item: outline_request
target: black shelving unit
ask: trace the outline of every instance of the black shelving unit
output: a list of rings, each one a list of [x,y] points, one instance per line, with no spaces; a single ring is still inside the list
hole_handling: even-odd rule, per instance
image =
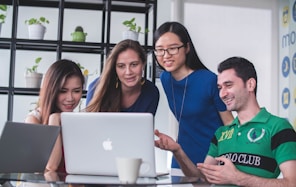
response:
[[[6,4],[11,6],[13,10],[12,17],[12,30],[10,38],[0,38],[0,49],[9,50],[10,54],[9,82],[7,87],[0,85],[0,95],[8,95],[7,120],[13,120],[13,111],[14,95],[32,95],[37,96],[39,93],[39,89],[35,89],[19,87],[15,87],[14,83],[15,81],[16,55],[16,50],[46,51],[55,52],[57,60],[61,58],[63,52],[80,53],[84,53],[99,54],[101,59],[97,59],[99,64],[101,62],[100,66],[102,70],[105,57],[115,44],[110,42],[111,37],[110,32],[113,12],[132,13],[139,13],[145,15],[145,27],[148,27],[149,23],[152,22],[152,28],[150,28],[150,32],[144,36],[144,44],[143,46],[148,53],[152,53],[152,46],[148,44],[148,38],[153,36],[153,33],[156,28],[157,0],[84,0],[82,1],[72,0],[2,0],[0,4]],[[26,7],[24,6],[31,7],[53,8],[58,9],[59,16],[58,14],[57,39],[55,40],[32,40],[20,38],[17,38],[17,34],[19,14],[19,7]],[[101,29],[101,41],[97,42],[78,42],[64,41],[63,39],[64,11],[67,9],[90,10],[102,12]],[[152,78],[154,82],[155,75],[155,65],[153,65]],[[153,19],[148,17],[152,14]],[[85,95],[87,91],[84,91],[84,97]]]

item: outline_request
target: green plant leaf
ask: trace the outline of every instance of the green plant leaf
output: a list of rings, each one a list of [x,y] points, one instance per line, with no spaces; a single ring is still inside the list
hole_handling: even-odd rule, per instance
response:
[[[42,57],[38,57],[35,59],[35,63],[31,68],[27,68],[26,71],[31,73],[36,72],[37,74],[37,69],[42,59]]]
[[[49,20],[48,20],[44,17],[40,17],[39,19],[35,18],[30,18],[29,20],[25,20],[25,24],[31,25],[34,24],[40,24],[44,23],[49,24]]]
[[[35,59],[35,63],[38,64],[39,64],[42,59],[42,57],[38,57]]]
[[[4,23],[6,18],[6,14],[2,13],[0,13],[0,23]],[[1,4],[0,6],[0,10],[4,12],[6,12],[8,8],[8,6],[6,5]]]
[[[49,21],[44,17],[40,17],[39,20],[40,22],[45,23],[49,23]]]
[[[77,63],[78,66],[81,70],[86,69],[79,63]]]
[[[135,19],[134,17],[130,20],[126,20],[121,23],[124,25],[128,28],[128,30],[144,34],[142,31],[141,33],[142,29],[141,26],[137,26],[136,22],[135,24]],[[149,32],[148,28],[146,28],[145,30],[145,34],[146,33]]]
[[[32,68],[32,71],[35,72],[36,72],[36,71],[38,67],[38,65],[34,65]]]
[[[1,14],[0,15],[0,23],[4,23],[6,16],[7,15]]]
[[[5,11],[7,11],[7,5],[5,5],[1,4],[0,6],[0,10]]]

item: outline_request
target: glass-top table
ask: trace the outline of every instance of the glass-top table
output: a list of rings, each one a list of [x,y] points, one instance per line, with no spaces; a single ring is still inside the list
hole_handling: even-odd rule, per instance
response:
[[[121,184],[118,177],[108,176],[103,176],[81,175],[71,175],[63,173],[48,172],[44,174],[42,173],[0,173],[0,179],[1,183],[0,184],[4,187],[12,185],[10,184],[20,183],[49,184],[52,186],[61,186],[59,187],[68,186],[82,185],[85,186],[131,186],[130,184]],[[139,177],[136,184],[131,185],[134,186],[146,186],[171,185],[190,184],[194,184],[194,186],[211,186],[211,185],[201,181],[199,178],[191,177],[173,176],[169,175],[166,175],[155,178],[145,178]]]

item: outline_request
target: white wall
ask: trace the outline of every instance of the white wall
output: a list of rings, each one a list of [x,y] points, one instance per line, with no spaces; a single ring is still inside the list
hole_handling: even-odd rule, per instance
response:
[[[273,113],[278,114],[278,63],[278,43],[277,38],[278,34],[277,1],[275,0],[196,0],[186,0],[184,6],[184,25],[188,28],[198,53],[202,61],[215,73],[218,63],[227,58],[233,56],[241,56],[246,58],[253,62],[258,74],[258,98],[260,106],[264,106]]]

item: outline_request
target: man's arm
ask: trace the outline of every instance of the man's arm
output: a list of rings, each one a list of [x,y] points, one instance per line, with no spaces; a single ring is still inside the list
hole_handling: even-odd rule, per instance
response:
[[[176,149],[178,150],[172,152],[179,165],[185,176],[196,177],[202,177],[201,173],[199,169],[197,169],[196,165],[191,161],[181,147],[179,145],[179,149]]]
[[[200,171],[196,166],[188,157],[179,144],[170,137],[168,135],[161,133],[157,130],[155,130],[155,134],[159,139],[160,140],[155,140],[155,146],[161,149],[171,151],[179,164],[180,167],[185,175],[186,176],[199,177],[203,177]],[[205,161],[209,164],[217,164],[217,162],[213,157],[207,156],[206,160]]]
[[[295,187],[296,181],[296,174],[295,176],[296,168],[296,160],[287,161],[283,163],[279,166],[281,171],[283,175],[283,178],[274,179],[264,178],[244,173],[236,169],[233,163],[228,159],[224,157],[219,157],[215,160],[224,162],[224,165],[220,165],[202,164],[198,164],[198,168],[202,171],[208,182],[215,184],[233,184],[238,186],[255,187]]]

